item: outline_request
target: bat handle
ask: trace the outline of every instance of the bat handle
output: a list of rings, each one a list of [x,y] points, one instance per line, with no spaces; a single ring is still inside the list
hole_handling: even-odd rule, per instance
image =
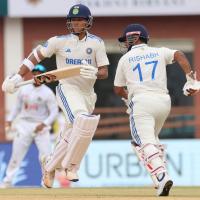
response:
[[[31,80],[23,81],[21,82],[16,85],[17,89],[18,88],[25,85],[30,84],[31,84],[35,83],[34,79],[29,79]]]

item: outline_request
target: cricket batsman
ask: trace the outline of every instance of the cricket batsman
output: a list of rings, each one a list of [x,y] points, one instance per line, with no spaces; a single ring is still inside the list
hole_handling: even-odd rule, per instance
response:
[[[69,34],[49,38],[46,43],[35,48],[27,58],[25,58],[19,71],[16,75],[5,80],[2,87],[3,91],[13,93],[16,89],[16,85],[23,80],[23,78],[29,71],[33,69],[35,65],[44,59],[55,54],[56,58],[57,68],[66,68],[70,66],[83,64],[80,70],[80,75],[61,80],[56,89],[57,102],[64,113],[65,114],[66,124],[65,128],[60,135],[60,138],[52,155],[48,158],[44,158],[43,167],[43,186],[51,188],[53,183],[56,168],[61,168],[65,170],[67,179],[71,181],[78,181],[79,179],[77,171],[89,145],[95,133],[99,120],[100,116],[93,113],[97,96],[94,91],[94,86],[96,79],[106,79],[108,76],[108,70],[107,66],[109,63],[106,53],[105,46],[103,40],[95,35],[89,33],[88,31],[92,26],[93,18],[88,7],[82,4],[78,4],[71,7],[68,14],[66,23]]]
[[[117,40],[125,45],[127,49],[127,53],[121,57],[118,64],[114,82],[114,92],[125,99],[130,111],[129,114],[130,125],[132,140],[132,146],[136,154],[152,178],[155,188],[157,188],[157,196],[168,196],[173,183],[173,182],[167,171],[164,148],[159,141],[159,133],[171,109],[171,102],[167,87],[167,81],[166,66],[175,62],[179,64],[186,76],[186,82],[183,88],[183,91],[186,96],[194,95],[199,89],[195,75],[185,55],[180,51],[163,47],[159,48],[148,46],[149,36],[147,29],[142,24],[130,24],[125,29],[122,36]]]

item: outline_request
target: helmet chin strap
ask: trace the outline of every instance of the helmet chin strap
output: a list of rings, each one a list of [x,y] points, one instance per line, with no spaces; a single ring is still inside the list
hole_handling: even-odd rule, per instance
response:
[[[130,45],[128,48],[127,52],[131,50],[131,48],[135,45]]]

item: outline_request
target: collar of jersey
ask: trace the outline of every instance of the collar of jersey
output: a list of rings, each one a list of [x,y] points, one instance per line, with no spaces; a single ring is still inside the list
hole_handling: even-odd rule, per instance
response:
[[[132,49],[134,49],[142,47],[147,46],[147,44],[140,44],[132,46],[131,50]]]
[[[73,38],[74,38],[79,41],[82,42],[86,41],[89,33],[86,31],[86,36],[81,40],[79,40],[78,36],[73,34],[71,34]]]

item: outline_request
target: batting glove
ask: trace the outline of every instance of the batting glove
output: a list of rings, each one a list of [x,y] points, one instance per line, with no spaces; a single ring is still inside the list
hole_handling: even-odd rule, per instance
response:
[[[9,93],[14,93],[17,89],[16,85],[22,81],[23,81],[23,78],[20,76],[22,75],[16,74],[12,76],[8,76],[4,81],[2,85],[2,91]]]
[[[192,72],[191,72],[187,74],[186,73],[186,78],[187,82],[185,84],[183,88],[183,94],[186,96],[191,96],[197,93],[200,89],[200,82],[196,80],[196,74]]]
[[[122,98],[121,98],[123,102],[124,102],[127,107],[126,113],[129,114],[131,113],[131,108],[129,107],[129,103],[128,99]]]
[[[90,65],[81,65],[80,72],[80,76],[87,79],[97,79],[97,76],[98,68],[95,67]]]

